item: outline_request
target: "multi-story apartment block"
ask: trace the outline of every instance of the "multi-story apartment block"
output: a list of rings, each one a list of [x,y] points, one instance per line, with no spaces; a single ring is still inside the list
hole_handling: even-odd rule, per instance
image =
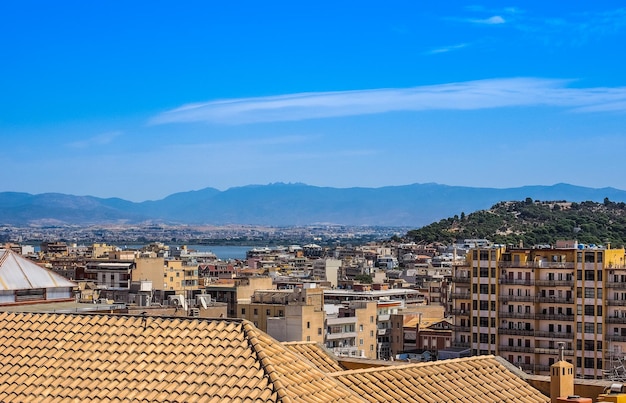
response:
[[[258,277],[241,277],[228,280],[224,280],[220,282],[212,284],[206,284],[203,293],[210,295],[212,300],[219,302],[227,303],[228,316],[234,318],[238,316],[238,304],[240,300],[243,303],[249,302],[256,289],[269,289],[273,288],[272,278],[264,276]]]
[[[237,308],[239,317],[251,321],[261,330],[269,334],[280,341],[312,341],[320,343],[324,343],[324,323],[323,294],[320,288],[299,288],[278,290],[274,289],[268,290],[256,290],[249,301],[240,301]]]
[[[332,351],[335,355],[345,357],[358,357],[372,359],[378,358],[378,337],[377,322],[376,318],[377,314],[377,301],[356,301],[354,300],[341,303],[329,304],[325,304],[324,307],[326,314],[326,323],[325,346]]]
[[[380,289],[381,285],[375,283],[374,287],[380,288],[372,290],[370,286],[364,285],[359,285],[351,290],[324,290],[324,298],[326,304],[338,304],[347,301],[376,301],[376,306],[375,317],[376,329],[375,358],[382,359],[390,359],[395,352],[392,346],[392,329],[393,325],[391,316],[399,313],[404,310],[411,310],[426,303],[424,297],[419,291],[410,289]]]
[[[599,379],[613,370],[613,360],[621,360],[626,349],[626,269],[624,265],[625,249],[580,245],[573,241],[563,241],[552,247],[530,248],[497,246],[474,248],[467,254],[466,263],[455,268],[451,311],[455,316],[455,345],[469,347],[473,355],[497,354],[526,370],[538,374],[547,374],[551,365],[558,360],[558,347],[560,342],[564,343],[566,360],[574,365],[577,377]]]

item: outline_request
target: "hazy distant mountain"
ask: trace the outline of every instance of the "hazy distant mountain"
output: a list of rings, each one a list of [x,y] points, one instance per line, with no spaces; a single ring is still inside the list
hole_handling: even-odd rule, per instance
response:
[[[528,186],[504,189],[463,187],[434,184],[417,184],[376,188],[336,188],[280,183],[267,185],[254,185],[232,188],[225,191],[209,188],[201,190],[173,194],[161,200],[136,203],[117,198],[104,199],[87,196],[76,196],[50,193],[35,195],[11,192],[0,192],[0,224],[23,225],[33,223],[95,224],[99,223],[156,221],[191,224],[218,224],[301,225],[319,223],[330,223],[355,225],[408,226],[419,227],[462,212],[468,213],[487,208],[500,201],[524,200],[527,196],[535,200],[603,201],[606,196],[612,201],[626,201],[626,191],[610,188],[595,189],[564,184],[549,186]]]

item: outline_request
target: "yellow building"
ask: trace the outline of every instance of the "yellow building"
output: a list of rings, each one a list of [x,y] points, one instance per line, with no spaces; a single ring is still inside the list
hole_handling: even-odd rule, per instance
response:
[[[163,289],[172,292],[176,295],[183,295],[187,298],[191,298],[194,291],[198,290],[198,264],[187,265],[186,262],[179,260],[167,260],[163,269]]]
[[[626,349],[626,269],[624,265],[625,250],[583,245],[571,241],[557,243],[556,247],[536,248],[521,248],[498,246],[471,249],[464,265],[455,268],[452,296],[452,312],[455,316],[455,346],[470,348],[473,355],[494,354],[499,355],[528,372],[548,375],[549,368],[558,358],[558,342],[565,342],[565,359],[574,365],[576,378],[602,379],[618,365]]]
[[[269,334],[280,341],[312,341],[320,343],[324,343],[324,319],[323,294],[320,288],[296,288],[287,290],[256,290],[248,302],[240,300],[238,304],[238,317],[251,321],[261,330]]]

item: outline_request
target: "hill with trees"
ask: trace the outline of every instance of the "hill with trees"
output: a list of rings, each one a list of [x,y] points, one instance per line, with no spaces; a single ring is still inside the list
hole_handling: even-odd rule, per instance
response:
[[[580,203],[563,201],[540,201],[527,198],[523,201],[510,201],[497,203],[489,209],[477,211],[467,215],[463,213],[408,232],[405,237],[414,242],[434,242],[451,243],[459,239],[470,239],[474,238],[487,239],[498,244],[521,244],[527,246],[553,244],[558,240],[575,239],[582,243],[604,245],[610,242],[613,247],[620,247],[626,244],[626,202],[613,202],[606,198],[603,203],[585,201]]]

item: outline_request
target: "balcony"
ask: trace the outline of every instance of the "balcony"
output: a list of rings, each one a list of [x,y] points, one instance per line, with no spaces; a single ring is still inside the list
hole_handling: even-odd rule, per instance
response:
[[[626,335],[621,335],[623,336],[618,335],[614,335],[612,336],[607,336],[607,341],[612,342],[626,342]]]
[[[506,295],[502,295],[500,296],[499,297],[500,301],[506,302],[510,301],[527,302],[534,302],[536,297],[534,296],[524,296]]]
[[[535,284],[539,286],[555,287],[558,286],[566,286],[570,287],[574,285],[574,279],[570,279],[572,280],[535,280]]]
[[[539,354],[548,354],[559,355],[561,350],[554,348],[548,348],[530,347],[512,346],[502,345],[498,347],[500,351],[504,351],[517,352]],[[574,354],[573,350],[564,350],[564,355],[572,356]]]
[[[354,325],[356,326],[357,321],[357,317],[327,317],[326,321],[326,325],[328,326],[335,325]]]
[[[535,353],[538,354],[549,354],[557,356],[560,355],[560,349],[552,348],[535,348]],[[568,349],[564,350],[564,355],[569,356],[573,356],[575,351],[571,350],[566,350]]]
[[[465,309],[452,309],[450,312],[451,316],[452,315],[469,316],[470,312],[469,310]]]
[[[546,320],[569,321],[574,321],[574,315],[559,314],[547,313],[530,313],[510,312],[506,311],[504,312],[499,312],[499,317],[502,318],[527,319],[534,320]]]
[[[471,346],[472,345],[468,342],[460,342],[455,341],[451,342],[451,344],[452,347],[463,348],[470,348]]]
[[[500,351],[520,352],[527,353],[534,353],[536,348],[530,347],[514,346],[502,345],[498,347]]]
[[[471,299],[471,294],[468,292],[454,292],[449,296],[453,299]]]
[[[454,326],[453,329],[456,332],[469,332],[471,331],[471,327],[467,326]]]
[[[541,372],[549,372],[550,370],[550,365],[540,364],[520,364],[521,368],[525,371],[530,372],[533,374],[537,375]]]
[[[542,303],[557,303],[570,304],[574,302],[573,297],[568,298],[566,297],[557,297],[547,296],[549,297],[539,296],[541,297],[537,297],[537,302]]]
[[[509,312],[499,312],[499,317],[502,318],[507,318],[526,319],[530,319],[534,320],[535,318],[535,314],[531,313],[527,313]]]
[[[360,350],[356,347],[326,347],[329,348],[336,356],[341,357],[360,357],[364,356],[363,351]]]
[[[509,335],[528,336],[532,336],[536,333],[535,332],[534,330],[516,329],[506,328],[498,328],[498,334],[505,335]]]
[[[608,281],[605,283],[607,288],[620,289],[626,289],[626,282],[620,282]]]
[[[515,279],[505,278],[503,277],[498,280],[499,284],[510,285],[517,285],[532,286],[535,284],[535,280],[527,279]]]
[[[606,323],[613,324],[626,324],[626,317],[606,317]]]
[[[534,337],[550,338],[573,339],[574,335],[573,333],[556,332],[544,331],[536,331],[534,335],[536,336]]]
[[[612,306],[626,306],[626,300],[608,300],[607,303],[607,305]]]
[[[470,283],[471,278],[468,276],[454,276],[456,277],[452,277],[452,281],[456,283]]]
[[[337,333],[326,333],[326,340],[351,339],[354,340],[357,336],[357,332],[339,332]]]
[[[574,320],[574,315],[558,314],[543,313],[539,313],[534,316],[538,320],[549,320],[566,321],[573,322]]]
[[[575,265],[573,262],[550,262],[543,261],[539,262],[500,262],[498,263],[501,268],[522,268],[555,269],[574,269]]]

